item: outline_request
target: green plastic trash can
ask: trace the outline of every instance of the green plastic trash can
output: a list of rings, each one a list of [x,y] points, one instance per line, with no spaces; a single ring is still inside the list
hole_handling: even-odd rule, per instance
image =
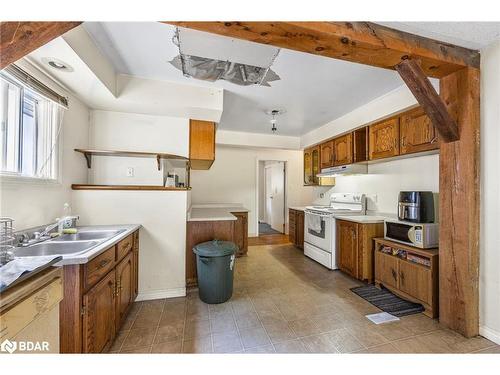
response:
[[[199,293],[200,299],[204,302],[210,304],[216,304],[225,302],[231,298],[233,289],[233,279],[235,254],[239,248],[233,242],[214,240],[213,241],[205,242],[196,245],[193,249],[197,259],[197,270]]]

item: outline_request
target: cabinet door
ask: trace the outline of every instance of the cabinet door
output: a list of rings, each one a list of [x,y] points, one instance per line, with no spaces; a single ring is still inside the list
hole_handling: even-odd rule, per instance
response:
[[[352,132],[343,136],[337,138],[333,140],[333,144],[334,166],[338,166],[342,165],[351,164],[353,161],[353,151]]]
[[[401,116],[400,129],[400,154],[406,154],[431,150],[439,148],[439,143],[438,134],[436,130],[428,117],[421,108],[417,108],[417,109],[404,114]]]
[[[326,168],[332,167],[333,166],[334,154],[333,141],[328,141],[320,145],[320,155],[321,161],[320,166],[321,164],[321,169]]]
[[[126,315],[130,306],[133,302],[135,285],[134,274],[134,264],[133,253],[130,252],[116,267],[115,272],[117,293],[116,294],[116,317],[115,321],[116,325],[116,332],[118,332],[126,317]]]
[[[247,237],[248,239],[247,230],[247,213],[243,212],[233,212],[231,213],[237,217],[234,228],[234,243],[238,246],[239,250],[237,256],[244,256],[247,252]]]
[[[304,185],[312,185],[314,184],[313,177],[313,172],[312,165],[313,167],[312,160],[312,149],[307,149],[305,150],[304,151]]]
[[[295,242],[296,246],[302,249],[303,249],[304,245],[304,212],[302,211],[296,211],[295,233]]]
[[[215,137],[216,127],[214,122],[198,120],[190,120],[190,136],[189,151],[191,166],[192,169],[203,170],[209,169],[215,159]]]
[[[399,270],[399,289],[404,292],[417,299],[428,304],[432,304],[431,270],[423,266],[404,261],[400,261]]]
[[[317,176],[318,173],[320,173],[320,148],[321,147],[317,146],[312,149],[312,181],[314,185],[318,185],[319,183],[319,179]]]
[[[99,282],[86,293],[83,297],[83,306],[84,310],[83,319],[83,353],[99,353],[107,350],[112,343],[115,333],[115,272],[111,271]]]
[[[292,244],[296,245],[296,212],[298,212],[292,209],[289,209],[289,240]]]
[[[339,265],[340,269],[354,277],[358,277],[357,266],[358,247],[357,232],[357,224],[352,222],[337,220],[337,229],[336,233],[337,237],[337,248],[339,252]]]
[[[390,157],[399,155],[399,117],[394,119],[390,119],[380,123],[369,126],[369,159],[371,160]]]
[[[383,253],[379,251],[375,251],[375,279],[379,282],[388,287],[398,288],[398,265],[399,259],[394,256]]]

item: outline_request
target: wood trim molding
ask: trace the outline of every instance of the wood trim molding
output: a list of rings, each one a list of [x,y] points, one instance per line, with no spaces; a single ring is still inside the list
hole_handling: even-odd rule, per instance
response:
[[[420,60],[424,71],[427,76],[440,78],[468,66],[479,68],[480,56],[478,51],[468,49],[393,29],[369,22],[248,22],[165,22],[173,25],[279,47],[383,68],[392,69],[404,59],[409,58]]]
[[[0,69],[4,68],[8,65],[18,60],[38,48],[75,27],[81,24],[81,22],[0,22]]]
[[[422,69],[419,62],[415,60],[406,59],[399,63],[395,68],[410,90],[424,110],[439,133],[444,142],[450,142],[457,141],[459,137],[458,125],[448,111],[445,104],[434,88]]]

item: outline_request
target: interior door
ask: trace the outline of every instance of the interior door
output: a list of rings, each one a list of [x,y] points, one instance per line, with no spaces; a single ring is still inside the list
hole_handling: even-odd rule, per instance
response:
[[[265,222],[271,225],[272,209],[272,203],[273,199],[272,190],[272,171],[270,167],[266,167],[265,170]]]
[[[271,222],[270,224],[273,229],[279,232],[284,233],[284,212],[285,208],[284,201],[284,190],[285,186],[284,181],[285,177],[284,172],[284,162],[277,162],[279,163],[272,164],[269,169],[271,170],[271,183],[272,195],[271,204],[272,210],[271,215]]]

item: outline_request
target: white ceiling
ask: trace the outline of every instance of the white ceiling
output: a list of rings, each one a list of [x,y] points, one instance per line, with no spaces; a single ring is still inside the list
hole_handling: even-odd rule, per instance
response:
[[[100,49],[110,60],[118,72],[151,79],[174,81],[209,87],[220,87],[224,89],[224,110],[218,128],[228,130],[271,134],[270,116],[264,112],[271,109],[283,109],[287,112],[278,118],[278,134],[283,135],[300,136],[330,121],[339,117],[403,84],[397,73],[390,71],[318,56],[282,49],[277,56],[272,68],[282,79],[271,83],[271,87],[251,86],[240,86],[224,81],[219,81],[212,83],[184,77],[181,72],[169,64],[170,60],[178,54],[178,48],[172,43],[175,27],[154,22],[144,23],[106,23],[84,23],[85,27]],[[208,45],[214,45],[214,49],[220,49],[221,42],[229,49],[246,48],[233,39],[200,32],[194,31],[204,49]],[[273,51],[274,47],[262,46]],[[192,34],[189,43],[193,44]]]
[[[117,72],[150,79],[171,81],[213,88],[224,88],[224,110],[219,125],[219,129],[270,134],[269,116],[265,112],[272,109],[283,109],[287,112],[278,118],[278,134],[300,136],[363,105],[403,84],[396,72],[283,49],[279,53],[271,67],[282,79],[271,83],[271,87],[251,86],[239,86],[225,81],[207,82],[185,77],[168,62],[178,54],[178,47],[171,42],[175,31],[173,26],[152,22],[93,22],[83,24],[103,54],[111,61]],[[410,23],[392,22],[383,24],[390,27],[474,49],[478,49],[500,38],[500,23],[418,22]],[[237,56],[243,63],[275,55],[274,47],[255,44],[196,31],[185,32],[191,52],[198,50],[209,57],[223,60],[229,56]]]
[[[500,39],[500,22],[376,22],[395,29],[453,44],[472,49],[480,49]]]

